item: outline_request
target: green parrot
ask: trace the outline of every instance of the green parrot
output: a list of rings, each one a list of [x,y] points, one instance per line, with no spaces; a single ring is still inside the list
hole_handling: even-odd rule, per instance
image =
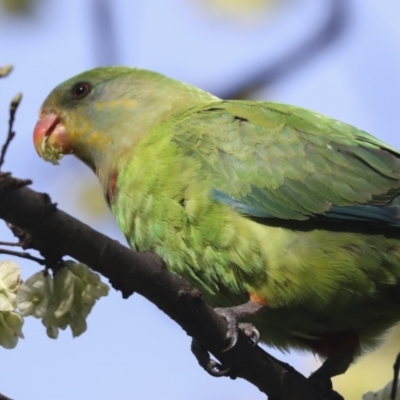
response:
[[[184,277],[200,290],[208,304],[217,308],[228,321],[230,338],[234,341],[237,318],[253,324],[258,329],[247,334],[271,346],[284,350],[291,348],[313,352],[326,360],[316,376],[330,377],[344,372],[355,358],[378,344],[383,333],[400,320],[400,153],[376,138],[349,125],[302,108],[270,102],[241,100],[222,100],[202,90],[147,70],[124,67],[102,67],[85,72],[66,81],[55,88],[44,102],[34,132],[34,144],[40,156],[54,164],[65,154],[73,154],[90,167],[98,177],[106,199],[132,249],[158,253],[171,271]]]

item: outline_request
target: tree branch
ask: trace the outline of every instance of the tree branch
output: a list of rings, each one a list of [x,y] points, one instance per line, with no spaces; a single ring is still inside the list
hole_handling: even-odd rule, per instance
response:
[[[45,265],[46,264],[46,260],[44,259],[38,258],[26,252],[20,252],[2,248],[0,248],[0,254],[4,254],[11,255],[17,257],[27,259],[36,262],[41,265]]]
[[[124,298],[128,297],[134,292],[138,292],[156,305],[176,322],[191,336],[201,343],[224,365],[233,365],[237,376],[249,381],[274,400],[298,400],[341,399],[334,391],[327,397],[323,397],[318,388],[290,366],[269,355],[259,347],[255,347],[242,335],[236,346],[228,352],[222,352],[226,345],[224,341],[226,330],[226,322],[201,300],[201,294],[183,279],[167,270],[161,258],[152,253],[137,253],[91,228],[60,210],[51,202],[48,195],[38,193],[24,186],[28,181],[17,180],[8,174],[0,173],[0,218],[26,231],[31,237],[30,246],[40,251],[46,258],[50,257],[58,260],[61,256],[68,255],[86,264],[110,280],[114,288],[121,291]]]

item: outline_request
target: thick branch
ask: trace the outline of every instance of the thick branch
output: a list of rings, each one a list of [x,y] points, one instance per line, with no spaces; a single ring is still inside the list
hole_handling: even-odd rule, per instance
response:
[[[191,336],[200,342],[225,365],[234,365],[236,375],[245,379],[252,383],[274,400],[311,400],[323,399],[317,389],[303,376],[288,365],[277,360],[258,347],[253,347],[246,338],[242,337],[233,349],[225,353],[221,352],[227,344],[223,340],[226,330],[225,321],[215,314],[213,310],[202,301],[200,293],[180,277],[166,270],[162,260],[154,254],[134,252],[77,220],[52,205],[47,195],[38,193],[26,187],[21,186],[21,182],[5,174],[0,174],[0,218],[5,220],[21,228],[32,235],[32,246],[42,251],[45,255],[52,254],[56,260],[61,255],[68,255],[86,264],[109,279],[114,287],[122,291],[124,298],[136,291],[155,304],[175,321]],[[341,398],[332,393],[330,399]]]

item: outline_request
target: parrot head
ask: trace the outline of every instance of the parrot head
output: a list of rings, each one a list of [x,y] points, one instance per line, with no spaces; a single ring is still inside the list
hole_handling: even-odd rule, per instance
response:
[[[74,154],[95,171],[114,160],[118,159],[118,155],[131,148],[149,130],[163,123],[169,116],[178,114],[198,104],[201,98],[210,100],[214,96],[154,72],[135,68],[121,67],[101,67],[80,74],[60,84],[48,95],[41,108],[39,119],[34,130],[34,145],[39,155],[46,160],[56,164],[66,154]]]

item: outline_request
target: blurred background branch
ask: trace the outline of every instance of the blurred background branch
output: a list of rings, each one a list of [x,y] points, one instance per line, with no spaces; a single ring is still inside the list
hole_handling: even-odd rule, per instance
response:
[[[95,63],[97,66],[118,65],[119,61],[118,52],[118,46],[116,32],[116,22],[113,10],[113,3],[109,0],[91,0],[91,10],[92,36],[94,56]]]
[[[307,38],[279,59],[272,62],[266,60],[260,65],[255,66],[244,77],[240,77],[234,85],[221,93],[215,93],[220,97],[226,99],[247,99],[252,98],[257,91],[278,81],[286,78],[290,74],[296,73],[303,67],[309,63],[322,52],[331,46],[337,43],[344,33],[350,21],[350,11],[351,5],[348,0],[326,0],[326,6],[328,10],[326,19],[320,28],[319,27]]]

